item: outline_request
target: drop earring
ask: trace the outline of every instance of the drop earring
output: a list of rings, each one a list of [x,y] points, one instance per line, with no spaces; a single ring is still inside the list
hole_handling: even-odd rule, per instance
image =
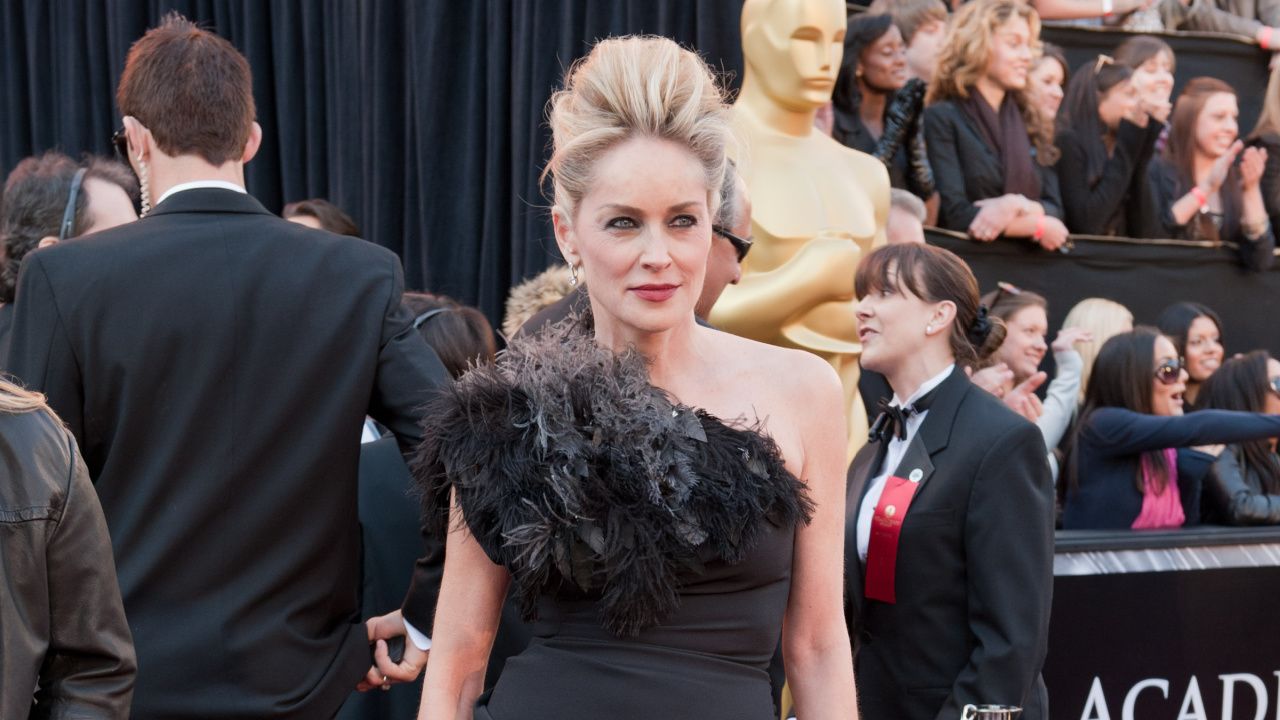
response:
[[[141,208],[140,217],[146,217],[151,209],[151,204],[149,182],[149,174],[147,164],[140,154],[136,158],[136,162],[138,166],[139,182],[139,186],[141,198]]]
[[[576,288],[578,284],[577,266],[571,263],[569,267],[571,273],[570,282],[571,286]]]

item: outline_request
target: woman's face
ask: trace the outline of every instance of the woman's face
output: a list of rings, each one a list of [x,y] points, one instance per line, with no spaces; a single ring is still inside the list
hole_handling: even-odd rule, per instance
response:
[[[1065,77],[1064,69],[1056,59],[1047,56],[1041,58],[1039,62],[1029,74],[1027,80],[1027,88],[1030,94],[1032,101],[1040,112],[1042,117],[1049,119],[1056,117],[1064,96],[1063,85]]]
[[[1280,361],[1273,358],[1268,358],[1267,363],[1267,376],[1269,387],[1265,395],[1263,407],[1263,411],[1269,414],[1280,414],[1280,392],[1274,389],[1274,385],[1280,378]]]
[[[1131,80],[1126,80],[1119,83],[1100,95],[1098,109],[1100,122],[1107,128],[1114,131],[1119,127],[1119,123],[1123,119],[1135,117],[1139,101],[1138,93]]]
[[[918,27],[911,39],[910,43],[906,48],[906,57],[909,74],[913,77],[917,77],[927,82],[931,81],[936,66],[936,62],[948,29],[947,23],[939,20],[934,20]]]
[[[1020,16],[1014,15],[994,30],[986,73],[986,77],[999,87],[1007,91],[1024,89],[1027,85],[1027,79],[1033,57],[1032,38],[1028,21]]]
[[[712,237],[706,176],[698,159],[685,146],[666,140],[641,137],[624,141],[609,150],[595,163],[590,191],[581,200],[571,220],[559,208],[553,215],[558,242],[567,261],[579,265],[579,273],[587,283],[598,333],[610,324],[628,330],[648,333],[664,331],[690,320],[701,290]]]
[[[1183,398],[1186,388],[1187,373],[1185,369],[1179,370],[1176,381],[1168,385],[1156,377],[1161,365],[1178,362],[1178,356],[1173,343],[1167,337],[1161,336],[1156,339],[1154,350],[1155,360],[1152,370],[1152,411],[1154,415],[1165,416],[1179,416],[1183,414]]]
[[[1134,69],[1131,81],[1140,96],[1144,99],[1157,104],[1169,102],[1172,92],[1174,82],[1173,75],[1173,59],[1167,52],[1161,51],[1144,61],[1141,65]]]
[[[1238,136],[1238,111],[1236,95],[1224,92],[1211,94],[1207,99],[1196,120],[1194,136],[1197,151],[1210,158],[1217,158],[1226,153]]]
[[[950,330],[934,320],[942,303],[930,303],[912,294],[898,282],[895,268],[890,273],[891,284],[897,288],[887,288],[866,295],[858,303],[859,339],[862,344],[861,364],[863,368],[886,374],[919,352],[921,346],[930,336],[946,338]],[[928,332],[927,327],[934,322],[932,333]]]
[[[1006,364],[1014,373],[1014,382],[1019,383],[1036,373],[1047,350],[1045,336],[1048,330],[1047,316],[1043,307],[1029,306],[1021,309],[1006,320],[1007,333],[998,353],[998,359]]]
[[[905,47],[899,29],[894,25],[890,25],[888,31],[861,51],[859,59],[859,66],[862,72],[862,81],[865,86],[875,91],[886,92],[902,88],[908,79]]]
[[[1190,379],[1194,383],[1202,383],[1220,367],[1224,358],[1224,349],[1221,343],[1221,333],[1217,325],[1209,317],[1201,316],[1192,321],[1187,333],[1185,360]]]

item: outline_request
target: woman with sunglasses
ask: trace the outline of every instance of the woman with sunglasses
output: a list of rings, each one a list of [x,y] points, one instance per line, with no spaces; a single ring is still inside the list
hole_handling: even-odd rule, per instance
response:
[[[1172,341],[1153,328],[1141,327],[1109,339],[1099,353],[1087,388],[1085,404],[1075,430],[1067,465],[1067,489],[1063,520],[1065,529],[1145,529],[1178,527],[1199,522],[1202,483],[1214,460],[1212,445],[1256,440],[1280,435],[1280,415],[1209,410],[1182,415],[1187,376]]]
[[[1229,525],[1249,525],[1280,524],[1280,456],[1276,455],[1277,438],[1270,438],[1229,444],[1219,455],[1206,481],[1202,512],[1204,522]],[[1201,391],[1201,408],[1280,414],[1280,362],[1263,351],[1255,351],[1226,361],[1204,384]]]

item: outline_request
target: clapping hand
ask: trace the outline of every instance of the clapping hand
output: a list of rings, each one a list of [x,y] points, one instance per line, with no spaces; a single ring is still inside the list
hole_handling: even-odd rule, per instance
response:
[[[1251,147],[1244,150],[1240,162],[1241,188],[1246,192],[1258,187],[1266,166],[1267,158],[1266,150],[1262,148]]]
[[[1047,373],[1039,371],[1012,389],[1003,399],[1004,404],[1033,423],[1037,422],[1043,412],[1043,406],[1035,392],[1047,379]]]

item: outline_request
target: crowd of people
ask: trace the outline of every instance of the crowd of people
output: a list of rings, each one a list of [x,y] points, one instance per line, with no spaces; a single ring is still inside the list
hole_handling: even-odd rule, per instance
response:
[[[1035,7],[1060,3],[1003,4],[966,3],[953,14],[941,0],[878,2],[850,21],[828,129],[836,140],[884,160],[893,186],[916,195],[928,208],[926,223],[967,234],[976,240],[1025,239],[1051,251],[1061,249],[1070,234],[1231,242],[1245,267],[1262,271],[1274,262],[1273,219],[1280,219],[1280,156],[1268,152],[1280,143],[1272,94],[1256,126],[1245,136],[1238,126],[1237,88],[1218,78],[1194,77],[1172,98],[1175,54],[1168,44],[1153,36],[1137,35],[1076,68],[1069,68],[1061,51],[1039,42],[1040,20]],[[1198,2],[1197,13],[1212,3]]]
[[[879,0],[849,19],[832,105],[816,129],[883,162],[894,187],[885,245],[864,255],[854,278],[868,442],[849,463],[840,377],[824,359],[717,331],[708,318],[753,248],[751,196],[733,161],[729,100],[702,58],[664,38],[608,38],[572,67],[549,103],[551,220],[564,263],[513,290],[500,334],[479,311],[444,296],[405,290],[399,259],[361,237],[356,220],[322,198],[289,203],[278,218],[245,191],[244,168],[261,144],[247,62],[227,41],[173,14],[132,46],[118,87],[118,158],[76,160],[54,151],[22,160],[7,176],[0,214],[0,488],[0,716],[147,718],[653,718],[958,718],[968,704],[1018,705],[1028,720],[1049,716],[1045,682],[1055,529],[1165,529],[1197,524],[1280,524],[1280,359],[1228,346],[1214,309],[1182,301],[1147,319],[1106,298],[1082,298],[1051,334],[1048,301],[1031,286],[982,287],[961,257],[924,242],[923,226],[936,224],[987,242],[1019,237],[1056,251],[1075,233],[1232,240],[1250,270],[1271,267],[1280,184],[1280,71],[1247,147],[1237,135],[1235,90],[1221,80],[1197,77],[1172,99],[1174,52],[1157,37],[1139,36],[1077,69],[1039,40],[1040,16],[1126,23],[1205,14],[1176,0],[974,0],[953,9],[938,0]]]

